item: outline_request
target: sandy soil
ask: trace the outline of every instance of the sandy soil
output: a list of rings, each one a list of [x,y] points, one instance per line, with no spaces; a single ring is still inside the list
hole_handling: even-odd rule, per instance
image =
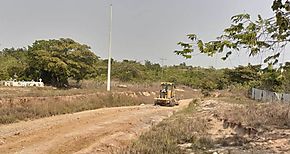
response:
[[[110,153],[117,148],[121,148],[129,144],[131,140],[136,138],[143,132],[149,129],[153,125],[172,115],[176,111],[186,107],[191,100],[182,100],[179,106],[170,108],[171,107],[161,107],[150,105],[136,106],[130,107],[110,108],[100,109],[96,110],[64,115],[45,118],[32,121],[23,122],[7,125],[0,125],[0,153],[19,153],[23,154],[38,153],[49,153],[53,154],[62,153],[76,153],[80,154],[91,153]]]
[[[259,130],[255,131],[250,131],[246,128],[253,128],[251,127],[243,126],[239,127],[234,125],[231,127],[229,123],[231,120],[229,119],[225,120],[222,116],[224,111],[230,110],[234,110],[234,106],[241,106],[241,104],[237,104],[214,100],[206,100],[201,103],[197,110],[195,114],[195,118],[199,118],[198,117],[207,119],[209,128],[207,131],[207,136],[211,138],[215,142],[219,141],[222,145],[217,145],[212,149],[207,152],[214,153],[224,153],[243,154],[247,153],[251,154],[253,153],[257,154],[264,153],[290,153],[290,129],[286,129],[272,128],[272,130],[264,131]],[[234,121],[235,123],[239,123],[238,121]]]

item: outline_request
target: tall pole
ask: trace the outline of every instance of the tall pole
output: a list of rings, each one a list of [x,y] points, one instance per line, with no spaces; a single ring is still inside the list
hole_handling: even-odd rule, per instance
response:
[[[110,26],[109,41],[109,49],[108,53],[109,51],[108,56],[108,69],[107,84],[107,91],[110,91],[111,89],[111,54],[112,50],[111,52],[112,48],[112,21],[113,15],[112,17],[113,12],[113,8],[111,3],[110,8]]]

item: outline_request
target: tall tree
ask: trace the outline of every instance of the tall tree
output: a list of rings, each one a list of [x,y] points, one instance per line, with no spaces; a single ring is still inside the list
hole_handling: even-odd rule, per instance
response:
[[[29,73],[32,78],[42,78],[44,82],[55,86],[62,87],[66,86],[68,83],[68,79],[71,78],[79,81],[85,78],[87,74],[94,72],[94,66],[98,58],[94,53],[90,51],[90,47],[89,46],[78,43],[71,39],[62,39],[57,40],[53,39],[54,40],[40,40],[33,43],[33,45],[28,47],[28,54],[29,62],[28,60],[29,68]]]

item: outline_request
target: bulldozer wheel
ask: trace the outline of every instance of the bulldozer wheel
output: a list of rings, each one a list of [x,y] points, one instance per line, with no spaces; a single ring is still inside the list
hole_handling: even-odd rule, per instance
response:
[[[156,100],[155,102],[154,100],[154,106],[157,106],[158,105]]]
[[[170,107],[171,107],[175,106],[175,102],[171,102],[167,105]]]

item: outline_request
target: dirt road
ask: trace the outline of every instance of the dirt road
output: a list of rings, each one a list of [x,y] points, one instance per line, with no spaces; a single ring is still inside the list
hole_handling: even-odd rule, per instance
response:
[[[137,138],[141,133],[149,129],[153,125],[172,115],[176,111],[186,107],[191,100],[182,100],[179,106],[171,108],[167,107],[160,107],[149,105],[129,107],[112,108],[108,108],[65,115],[51,117],[30,121],[0,126],[0,153],[19,153],[23,154],[38,153],[76,153],[80,154],[89,153],[110,153],[113,149],[125,146],[133,139]]]

